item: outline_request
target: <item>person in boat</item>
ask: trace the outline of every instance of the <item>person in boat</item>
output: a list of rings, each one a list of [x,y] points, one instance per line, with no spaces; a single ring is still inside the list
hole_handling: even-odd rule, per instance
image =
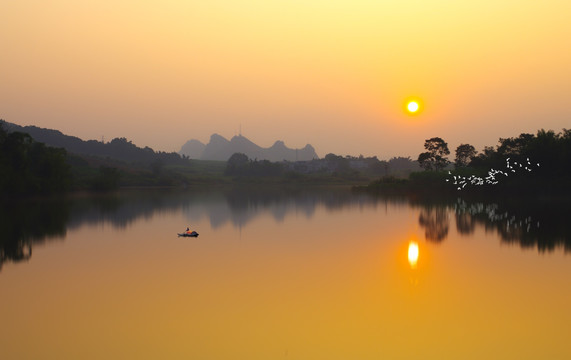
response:
[[[189,228],[190,227],[187,227],[186,232],[188,234],[192,233],[191,232]]]

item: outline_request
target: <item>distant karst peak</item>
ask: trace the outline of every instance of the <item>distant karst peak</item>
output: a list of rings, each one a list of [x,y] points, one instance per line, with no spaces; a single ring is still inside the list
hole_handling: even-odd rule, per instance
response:
[[[226,161],[233,153],[244,153],[251,159],[275,161],[302,161],[315,159],[319,157],[312,146],[308,144],[303,148],[299,149],[289,149],[282,140],[278,140],[269,148],[265,148],[261,147],[242,135],[233,136],[230,141],[218,134],[212,134],[209,143],[205,145],[197,140],[190,140],[185,143],[179,153],[195,159]]]

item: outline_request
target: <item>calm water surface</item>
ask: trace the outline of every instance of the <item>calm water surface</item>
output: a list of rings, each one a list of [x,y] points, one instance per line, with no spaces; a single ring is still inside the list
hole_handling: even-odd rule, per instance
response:
[[[0,347],[3,359],[319,359],[444,358],[571,359],[571,243],[569,225],[554,204],[512,205],[461,200],[441,203],[370,197],[340,190],[300,191],[228,191],[200,192],[151,191],[122,193],[117,195],[3,205],[0,224],[3,235],[0,252]],[[201,234],[197,239],[176,237],[188,226]]]

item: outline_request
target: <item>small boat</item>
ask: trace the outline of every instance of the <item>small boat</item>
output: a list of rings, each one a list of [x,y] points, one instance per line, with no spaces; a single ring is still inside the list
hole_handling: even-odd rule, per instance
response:
[[[198,237],[199,234],[195,231],[190,232],[178,233],[178,236],[181,237]]]

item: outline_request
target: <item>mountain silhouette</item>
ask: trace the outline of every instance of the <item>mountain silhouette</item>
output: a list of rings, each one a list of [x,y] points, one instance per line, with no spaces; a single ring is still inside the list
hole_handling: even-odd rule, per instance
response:
[[[276,141],[270,148],[263,148],[241,135],[234,136],[230,141],[217,134],[213,134],[210,139],[209,143],[205,145],[199,141],[194,139],[189,141],[183,145],[179,153],[194,159],[226,161],[235,153],[245,153],[250,159],[267,160],[275,162],[282,161],[306,161],[319,158],[312,146],[308,144],[304,148],[298,149],[291,149],[287,147],[283,141]]]
[[[194,139],[188,141],[184,144],[179,152],[179,154],[183,154],[187,156],[192,159],[200,159],[201,156],[206,146],[206,145],[198,140]]]
[[[77,137],[66,135],[57,130],[51,129],[40,128],[36,126],[22,126],[11,123],[5,122],[6,127],[8,131],[13,132],[17,131],[29,134],[34,140],[45,144],[50,147],[63,148],[69,153],[77,155],[112,159],[130,163],[140,163],[144,164],[159,161],[165,164],[184,164],[185,162],[178,153],[157,152],[148,147],[140,148],[125,138],[114,138],[109,142],[105,143],[101,141],[91,140],[85,141]]]

